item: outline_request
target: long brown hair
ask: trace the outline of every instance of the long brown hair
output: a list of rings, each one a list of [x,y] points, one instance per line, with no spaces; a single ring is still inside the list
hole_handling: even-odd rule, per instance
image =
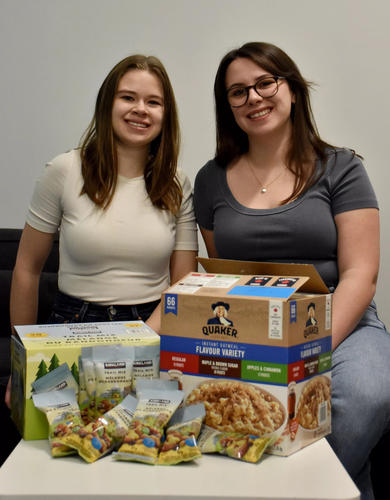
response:
[[[215,160],[222,165],[226,165],[248,151],[249,146],[247,134],[237,125],[227,99],[225,78],[228,66],[237,58],[248,58],[265,70],[276,76],[283,76],[287,81],[295,97],[295,102],[292,106],[291,114],[292,128],[292,137],[290,147],[286,157],[287,165],[296,176],[294,190],[290,197],[282,202],[286,203],[309,188],[316,180],[315,163],[313,157],[317,156],[320,160],[324,161],[326,156],[326,149],[332,146],[323,141],[319,135],[312,112],[309,93],[312,84],[304,79],[294,61],[282,50],[273,44],[262,42],[250,42],[237,49],[231,51],[224,56],[218,68],[215,80],[214,89],[216,116],[216,135],[217,141]]]
[[[112,122],[112,108],[114,99],[120,79],[130,70],[136,69],[148,71],[156,76],[162,84],[164,101],[164,113],[162,131],[150,144],[149,159],[145,168],[144,175],[147,192],[153,205],[161,209],[170,210],[174,215],[178,212],[182,199],[182,191],[176,175],[180,140],[180,134],[176,103],[172,87],[166,71],[160,60],[154,56],[131,55],[118,63],[108,74],[99,90],[93,118],[81,140],[80,148],[82,171],[84,182],[81,194],[86,194],[97,205],[105,209],[110,203],[114,195],[118,174],[118,164]]]

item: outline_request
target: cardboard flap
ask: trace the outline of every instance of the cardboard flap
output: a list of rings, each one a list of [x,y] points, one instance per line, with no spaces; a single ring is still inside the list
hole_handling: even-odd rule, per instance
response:
[[[297,264],[269,262],[242,261],[234,260],[197,257],[197,261],[201,264],[205,271],[210,273],[233,274],[248,274],[253,275],[260,274],[294,276],[305,276],[309,278],[299,289],[300,292],[309,293],[329,293],[329,291],[315,267],[310,264]]]

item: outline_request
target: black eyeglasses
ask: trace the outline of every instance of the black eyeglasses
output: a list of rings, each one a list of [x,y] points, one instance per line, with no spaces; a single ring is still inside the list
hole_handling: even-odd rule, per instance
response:
[[[259,79],[254,85],[244,86],[246,87],[239,86],[235,86],[227,90],[227,98],[229,103],[231,107],[238,107],[243,106],[247,102],[249,95],[249,91],[253,88],[257,94],[261,97],[266,98],[273,97],[278,92],[279,86],[279,80],[285,79],[285,77],[279,76],[264,76]]]

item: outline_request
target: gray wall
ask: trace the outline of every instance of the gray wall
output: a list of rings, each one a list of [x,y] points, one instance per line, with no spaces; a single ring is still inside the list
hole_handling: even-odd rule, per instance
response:
[[[220,59],[229,50],[247,41],[268,41],[281,46],[297,63],[305,77],[317,84],[312,96],[317,125],[323,138],[332,143],[351,147],[365,157],[366,165],[381,206],[382,240],[382,259],[377,301],[383,319],[390,325],[390,308],[387,304],[390,276],[390,264],[388,260],[390,199],[388,192],[390,173],[388,157],[390,102],[389,95],[390,67],[389,63],[390,33],[388,26],[390,4],[384,0],[329,0],[325,3],[314,0],[106,0],[0,0],[1,115],[0,132],[1,144],[0,227],[22,227],[35,180],[46,160],[75,146],[91,118],[97,91],[104,77],[114,64],[130,53],[154,54],[162,59],[171,77],[178,101],[183,136],[181,162],[192,181],[200,166],[214,154],[214,126],[212,88],[215,72]]]

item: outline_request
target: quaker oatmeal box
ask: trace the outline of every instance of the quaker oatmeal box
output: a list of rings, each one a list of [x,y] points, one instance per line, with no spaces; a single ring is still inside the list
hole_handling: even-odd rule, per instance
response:
[[[161,378],[178,380],[185,394],[184,403],[188,405],[204,402],[206,411],[205,424],[220,431],[241,433],[272,438],[268,453],[287,456],[331,432],[331,310],[332,296],[313,266],[305,265],[244,262],[213,259],[200,259],[206,273],[191,273],[163,293],[160,365]]]

